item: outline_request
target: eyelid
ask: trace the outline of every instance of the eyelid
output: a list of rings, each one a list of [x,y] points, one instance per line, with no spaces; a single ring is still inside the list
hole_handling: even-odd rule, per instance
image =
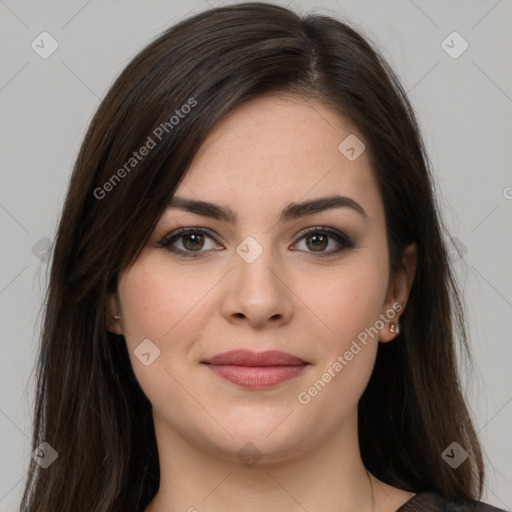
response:
[[[311,226],[299,232],[292,246],[295,245],[307,236],[310,232],[324,234],[333,239],[342,247],[336,250],[314,252],[316,251],[305,251],[311,255],[320,257],[338,254],[347,249],[355,248],[355,244],[349,236],[338,229],[327,226]],[[167,249],[168,251],[184,257],[195,257],[200,256],[204,253],[208,254],[212,250],[204,251],[186,251],[176,248],[170,249],[169,247],[173,242],[190,233],[201,233],[212,239],[217,244],[217,235],[208,229],[197,226],[191,226],[189,227],[181,227],[176,229],[164,237],[159,243],[161,247]]]
[[[199,233],[203,234],[207,236],[217,243],[217,235],[213,234],[209,229],[197,226],[192,226],[188,227],[181,227],[174,230],[170,233],[164,236],[158,244],[164,248],[167,248],[171,243],[190,233]],[[195,251],[199,253],[207,251],[205,251]],[[193,251],[188,251],[189,253],[193,253]]]
[[[328,226],[312,226],[302,231],[297,235],[297,239],[293,245],[295,245],[310,233],[318,233],[325,234],[334,239],[342,248],[335,251],[327,251],[323,252],[321,251],[315,254],[321,256],[325,256],[337,254],[347,249],[355,248],[355,244],[351,237],[342,231]],[[314,255],[315,251],[308,251],[308,253]]]

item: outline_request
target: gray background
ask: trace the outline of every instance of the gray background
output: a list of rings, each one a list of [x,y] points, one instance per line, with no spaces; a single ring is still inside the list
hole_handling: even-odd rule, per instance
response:
[[[399,75],[418,114],[432,164],[442,208],[449,232],[444,235],[455,240],[452,261],[465,295],[476,373],[471,377],[464,372],[465,389],[488,460],[488,477],[485,501],[512,511],[512,341],[509,321],[512,316],[512,222],[511,120],[512,106],[512,0],[448,1],[403,0],[393,1],[316,1],[279,2],[304,11],[312,9],[351,20],[376,42]],[[32,461],[30,439],[33,398],[33,370],[40,320],[41,299],[48,266],[43,254],[53,238],[72,166],[87,125],[109,86],[134,55],[162,31],[190,13],[226,3],[214,0],[181,1],[34,1],[0,0],[0,124],[2,147],[0,154],[0,221],[3,249],[0,253],[0,308],[3,341],[0,371],[0,511],[13,511],[20,497],[25,471]],[[56,51],[44,60],[30,45],[45,30],[59,43]],[[466,51],[454,59],[441,43],[456,30],[469,45]],[[452,54],[462,49],[463,40],[450,38],[443,44],[452,46]]]

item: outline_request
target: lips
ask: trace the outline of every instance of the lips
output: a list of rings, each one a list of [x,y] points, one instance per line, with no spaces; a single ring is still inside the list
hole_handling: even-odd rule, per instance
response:
[[[254,352],[247,350],[235,350],[219,354],[202,362],[211,371],[219,377],[246,388],[265,388],[273,386],[298,376],[304,370],[308,363],[293,355],[279,351]]]
[[[278,366],[301,365],[306,363],[302,359],[287,353],[279,351],[275,351],[253,352],[249,350],[232,350],[232,351],[221,353],[203,362],[215,365],[233,365],[240,366],[261,367]]]

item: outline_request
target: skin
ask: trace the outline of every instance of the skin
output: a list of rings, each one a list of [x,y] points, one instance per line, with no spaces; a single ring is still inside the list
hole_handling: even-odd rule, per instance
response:
[[[386,321],[380,330],[306,406],[298,402],[298,394],[309,389],[350,347],[354,339],[397,302],[405,309],[416,267],[417,251],[413,243],[403,253],[404,270],[391,277],[388,270],[388,255],[383,204],[365,152],[351,162],[337,148],[351,132],[363,139],[347,120],[322,103],[291,96],[269,95],[248,101],[229,114],[213,129],[200,149],[175,195],[227,205],[239,215],[235,224],[172,208],[165,211],[138,260],[120,274],[117,293],[109,298],[110,312],[122,316],[118,322],[110,318],[110,331],[124,334],[134,373],[152,406],[161,472],[160,490],[145,512],[244,510],[248,512],[279,511],[372,510],[372,491],[376,512],[392,512],[415,495],[383,483],[367,473],[360,458],[357,430],[357,404],[370,378],[379,342],[390,342],[396,335]],[[221,379],[200,362],[206,358],[239,347],[255,351],[278,350],[291,353],[310,363],[298,377],[264,390],[247,389]],[[335,193],[352,198],[366,211],[367,219],[350,207],[334,208],[282,223],[277,220],[281,209],[290,202],[329,196]],[[199,258],[183,258],[158,244],[161,240],[181,226],[209,228],[214,238],[191,239],[185,235],[172,245],[190,253],[201,251]],[[331,236],[317,248],[310,237],[301,238],[306,227],[327,226],[350,236],[356,246],[324,257],[318,255],[341,247]],[[147,367],[133,353],[142,340],[150,338],[161,354]],[[235,251],[247,236],[255,238],[263,252],[250,264]],[[237,457],[238,451],[249,441],[262,456],[251,468]]]

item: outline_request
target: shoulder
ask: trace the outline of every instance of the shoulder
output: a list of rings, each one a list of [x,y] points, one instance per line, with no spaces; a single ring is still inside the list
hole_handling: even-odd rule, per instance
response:
[[[433,492],[422,492],[417,494],[412,498],[401,506],[396,512],[507,512],[504,510],[479,501],[448,501],[438,494]]]

